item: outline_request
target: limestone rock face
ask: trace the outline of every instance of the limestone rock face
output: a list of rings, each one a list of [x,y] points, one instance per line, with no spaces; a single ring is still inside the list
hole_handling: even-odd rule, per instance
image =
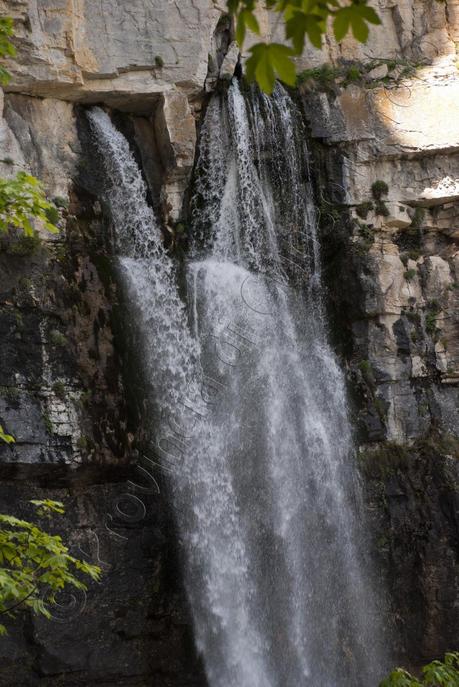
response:
[[[126,105],[131,112],[137,101],[141,107],[154,100],[154,94],[179,87],[189,94],[196,94],[201,91],[207,72],[207,65],[213,33],[221,13],[211,0],[132,0],[128,2],[80,0],[73,2],[61,0],[3,0],[0,5],[1,14],[15,18],[17,28],[18,58],[10,65],[14,79],[9,89],[44,97],[53,97],[82,102],[106,102],[117,107]]]
[[[5,117],[18,149],[16,156],[19,162],[23,159],[29,168],[45,185],[50,195],[67,197],[71,181],[75,176],[81,149],[76,129],[76,121],[72,105],[62,100],[52,98],[42,99],[18,95],[8,95],[5,111]]]
[[[32,127],[40,139],[36,144],[43,149],[58,145],[63,147],[68,136],[76,138],[76,131],[69,118],[72,109],[64,103],[101,104],[151,119],[152,136],[157,138],[165,158],[166,173],[161,191],[164,209],[170,222],[178,219],[193,162],[196,139],[195,125],[188,101],[201,97],[210,66],[209,59],[213,54],[217,76],[228,46],[228,27],[219,25],[221,12],[211,0],[188,0],[184,2],[152,0],[134,0],[130,2],[78,0],[72,3],[61,0],[0,0],[1,15],[14,17],[17,57],[6,64],[13,78],[8,86],[8,92],[44,98],[40,105],[29,104],[35,111],[30,113],[21,136],[26,146],[27,128]],[[4,124],[0,131],[7,155],[14,143]],[[60,173],[56,175],[59,195],[66,195],[65,180]],[[50,181],[49,161],[43,160],[46,171],[45,181]],[[43,137],[48,137],[48,144],[44,144]]]
[[[191,111],[188,101],[184,94],[179,92],[166,92],[163,96],[161,105],[157,110],[155,122],[155,129],[159,146],[159,150],[165,170],[164,183],[164,193],[168,212],[172,219],[178,220],[182,207],[182,202],[190,177],[193,166],[196,142],[196,123]]]
[[[441,66],[423,67],[411,78],[400,84],[384,85],[378,88],[348,87],[334,97],[313,93],[305,96],[305,106],[309,111],[314,135],[320,137],[328,151],[340,151],[339,176],[335,178],[332,194],[343,210],[350,210],[349,254],[352,290],[348,295],[355,321],[352,334],[356,357],[369,362],[374,368],[378,399],[387,406],[384,416],[384,435],[387,440],[404,442],[424,435],[433,417],[426,410],[426,377],[438,389],[435,405],[448,404],[457,391],[458,294],[457,289],[457,210],[459,175],[459,121],[455,114],[459,100],[459,81],[455,67],[446,58]],[[457,431],[459,420],[458,416],[450,419],[443,431]],[[378,186],[386,189],[380,196]],[[357,293],[360,307],[355,307]]]

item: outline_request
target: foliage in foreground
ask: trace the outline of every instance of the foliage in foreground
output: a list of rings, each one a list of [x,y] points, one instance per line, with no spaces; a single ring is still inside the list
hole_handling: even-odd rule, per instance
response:
[[[395,669],[380,685],[380,687],[459,687],[459,652],[445,653],[444,661],[435,660],[422,668],[422,678],[418,679],[402,668]]]
[[[381,21],[373,8],[369,6],[367,0],[263,0],[227,0],[228,11],[236,18],[236,38],[242,49],[247,29],[260,36],[260,28],[255,12],[260,4],[278,14],[278,19],[283,21],[285,29],[285,39],[291,45],[261,42],[254,45],[248,50],[251,54],[246,64],[247,78],[252,81],[256,80],[262,90],[268,94],[272,93],[276,78],[291,86],[296,85],[296,71],[293,58],[302,54],[307,39],[315,48],[321,48],[323,36],[326,32],[328,23],[331,22],[335,38],[339,43],[350,31],[358,42],[366,43],[369,35],[369,24],[379,25]]]
[[[14,438],[13,436],[6,433],[3,428],[1,424],[0,426],[0,441],[2,441],[8,444],[14,443]]]
[[[0,179],[0,232],[4,232],[12,227],[23,231],[26,236],[33,236],[35,232],[32,223],[34,219],[40,221],[49,232],[55,233],[59,231],[56,225],[59,219],[59,213],[55,205],[47,199],[41,181],[21,170],[13,179]]]
[[[31,609],[33,613],[50,618],[52,606],[57,604],[57,594],[63,590],[74,587],[79,590],[86,590],[87,586],[77,575],[82,575],[96,581],[100,579],[101,571],[99,567],[73,557],[59,535],[51,535],[33,523],[8,515],[0,514],[0,614],[12,619],[25,608]],[[63,503],[46,499],[31,501],[37,511],[38,517],[50,517],[55,514],[64,514]],[[0,624],[0,635],[8,633],[5,625]]]

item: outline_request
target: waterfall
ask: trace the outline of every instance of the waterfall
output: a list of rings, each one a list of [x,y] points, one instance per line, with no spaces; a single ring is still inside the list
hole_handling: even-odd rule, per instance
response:
[[[376,684],[385,668],[376,596],[371,587],[343,375],[328,341],[320,266],[320,252],[305,133],[297,107],[279,84],[270,99],[253,90],[244,94],[235,80],[226,94],[215,94],[209,104],[201,132],[192,205],[192,240],[186,267],[187,305],[179,297],[174,263],[163,247],[159,226],[147,201],[147,188],[126,140],[103,111],[95,107],[88,115],[106,173],[106,196],[112,216],[122,279],[142,336],[142,362],[156,408],[150,423],[157,430],[153,442],[157,465],[167,474],[184,551],[185,581],[194,620],[196,644],[204,659],[209,687],[368,687]]]

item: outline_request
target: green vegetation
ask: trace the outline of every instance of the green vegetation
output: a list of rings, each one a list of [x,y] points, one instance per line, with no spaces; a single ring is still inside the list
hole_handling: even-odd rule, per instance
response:
[[[364,475],[369,479],[373,479],[383,481],[389,477],[395,475],[397,471],[405,469],[410,459],[409,451],[406,447],[392,442],[388,442],[373,448],[369,448],[361,451],[359,455],[361,469]]]
[[[389,210],[386,205],[382,198],[383,196],[387,195],[389,191],[389,188],[385,181],[378,180],[373,183],[371,188],[372,194],[374,201],[374,210],[376,215],[387,217],[389,214]]]
[[[87,585],[78,577],[82,575],[96,581],[100,579],[101,571],[99,567],[78,559],[70,555],[68,547],[64,545],[60,536],[49,534],[35,524],[9,515],[0,514],[0,614],[11,619],[27,607],[35,614],[50,618],[52,607],[58,603],[57,598],[58,593],[70,587],[86,591]],[[36,509],[37,517],[46,518],[65,513],[62,502],[47,499],[30,501]],[[6,625],[0,624],[0,634],[7,634]]]
[[[1,424],[0,427],[0,441],[4,442],[8,444],[14,443],[15,440],[13,436],[6,433]]]
[[[297,75],[297,83],[299,84],[307,82],[314,82],[318,90],[326,91],[331,89],[334,85],[336,81],[341,75],[341,70],[339,67],[335,67],[328,63],[326,63],[318,67],[304,70]]]
[[[369,24],[379,25],[381,21],[373,8],[369,6],[367,0],[343,0],[342,6],[335,0],[310,0],[306,2],[299,0],[264,0],[264,5],[278,14],[285,27],[285,38],[291,45],[276,43],[257,43],[248,50],[251,54],[246,65],[246,70],[249,81],[256,81],[264,92],[269,93],[273,91],[276,77],[291,87],[296,85],[296,72],[293,58],[302,54],[307,39],[316,47],[320,49],[329,19],[331,22],[335,38],[339,43],[350,31],[358,42],[366,43],[369,33]],[[255,14],[258,0],[227,0],[228,12],[236,18],[236,39],[242,48],[248,30],[260,36],[260,27]]]
[[[450,455],[459,460],[459,438],[451,433],[438,432],[430,435],[425,441],[425,446],[430,449],[443,455]]]
[[[154,57],[155,65],[158,69],[160,69],[164,67],[164,61],[162,57],[158,55]]]
[[[372,185],[371,189],[373,197],[376,201],[381,201],[383,196],[388,194],[389,190],[387,183],[381,180],[376,180]]]
[[[63,399],[65,398],[66,393],[65,386],[63,382],[57,382],[53,384],[52,389],[58,398]]]
[[[374,209],[374,205],[372,201],[367,201],[357,206],[355,210],[356,210],[356,214],[362,219],[367,219],[368,214]]]
[[[415,269],[409,269],[404,272],[404,276],[405,280],[410,281],[416,276],[417,272],[417,270]]]
[[[85,451],[87,450],[88,446],[88,440],[86,436],[82,435],[78,439],[76,443],[78,449]]]
[[[421,322],[421,318],[419,313],[409,310],[404,312],[404,313],[408,320],[414,324],[414,325],[419,326]]]
[[[64,209],[68,209],[69,205],[69,200],[64,197],[58,196],[53,198],[53,202],[56,207],[59,208]]]
[[[343,60],[337,65],[326,63],[318,67],[304,70],[297,75],[297,85],[306,83],[311,89],[330,93],[335,91],[339,85],[344,88],[352,84],[371,89],[382,85],[386,87],[397,87],[402,80],[415,74],[417,68],[422,65],[405,60],[374,59],[366,61]],[[387,72],[385,76],[374,76],[374,70],[387,65]]]
[[[50,332],[50,340],[53,345],[64,347],[67,343],[67,339],[63,333],[62,333],[58,330],[55,329]]]
[[[422,225],[425,217],[425,211],[424,209],[420,207],[416,207],[412,220],[410,227],[415,229],[419,229]]]
[[[426,320],[425,327],[426,331],[429,335],[433,335],[436,331],[436,322],[437,314],[432,312],[433,313],[428,313],[426,316]]]
[[[388,208],[384,201],[380,200],[377,200],[375,204],[375,214],[381,216],[387,217],[390,213]]]
[[[59,229],[56,225],[59,219],[59,213],[55,205],[47,200],[41,183],[34,177],[24,172],[18,172],[15,178],[9,179],[0,179],[0,233],[5,232],[12,228],[18,229],[24,232],[25,236],[31,238],[35,237],[36,233],[32,224],[33,219],[39,220],[50,233],[58,233]]]
[[[401,668],[397,668],[384,680],[380,683],[380,687],[457,687],[459,684],[459,652],[445,653],[444,661],[436,660],[430,663],[422,668],[422,677],[418,679],[407,671]]]
[[[33,235],[26,235],[16,234],[10,236],[6,248],[6,252],[12,255],[20,256],[22,257],[34,254],[41,245],[41,240],[38,232],[34,231]]]
[[[358,365],[360,371],[363,377],[367,384],[371,387],[375,387],[375,380],[373,370],[371,364],[369,360],[361,360]]]
[[[437,318],[441,310],[439,303],[435,300],[431,300],[427,305],[428,312],[426,313],[425,320],[425,329],[427,334],[433,336],[438,332],[436,324]]]
[[[358,235],[359,239],[354,245],[355,248],[358,254],[363,256],[369,251],[375,240],[374,230],[372,225],[368,224],[358,221],[356,221]]]
[[[10,56],[13,57],[16,55],[16,51],[10,40],[13,34],[13,20],[9,17],[2,17],[0,20],[0,59]],[[4,67],[0,65],[0,85],[4,86],[7,85],[10,80],[10,75]]]
[[[53,426],[52,422],[48,413],[44,412],[42,415],[42,418],[47,432],[50,436],[53,432]]]
[[[410,446],[389,442],[378,442],[361,449],[359,456],[360,468],[366,479],[382,483],[399,473],[405,473],[411,464],[415,463],[421,455],[425,461],[427,456],[451,456],[459,461],[459,438],[453,434],[442,431],[432,430],[429,435],[418,439]],[[423,415],[429,415],[429,403],[421,403],[418,408]]]

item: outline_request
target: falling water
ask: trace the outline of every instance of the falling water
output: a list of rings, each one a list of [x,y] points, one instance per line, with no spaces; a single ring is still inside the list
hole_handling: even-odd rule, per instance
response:
[[[243,96],[236,81],[225,95],[215,95],[209,104],[201,134],[192,207],[192,243],[187,268],[188,309],[179,298],[174,264],[164,249],[158,224],[146,200],[147,190],[128,143],[100,108],[88,114],[107,175],[107,191],[123,280],[143,336],[143,363],[157,406],[155,449],[158,464],[168,473],[184,549],[185,579],[194,618],[196,643],[204,658],[209,687],[371,687],[384,669],[376,604],[364,555],[359,501],[343,377],[329,344],[322,300],[319,247],[305,136],[296,106],[279,85],[271,99],[252,91]]]

